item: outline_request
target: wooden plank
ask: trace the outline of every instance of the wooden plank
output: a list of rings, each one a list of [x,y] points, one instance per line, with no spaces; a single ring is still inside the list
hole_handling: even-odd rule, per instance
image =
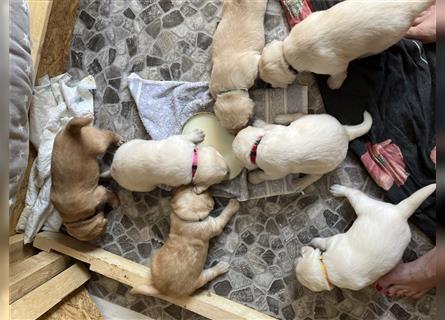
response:
[[[29,258],[14,265],[10,269],[9,284],[10,304],[21,298],[23,296],[44,283],[67,268],[70,261],[70,257],[51,252],[40,252],[40,253]]]
[[[102,313],[105,319],[110,320],[130,319],[133,320],[155,320],[140,313],[134,311],[130,309],[125,308],[116,304],[103,299],[93,295],[91,295],[92,300],[94,301],[99,309]]]
[[[53,250],[67,255],[84,262],[90,265],[90,270],[98,273],[125,284],[132,287],[142,283],[147,279],[150,271],[148,267],[139,264],[96,247],[88,243],[79,241],[62,233],[44,232],[37,234],[33,244],[35,247],[45,251]],[[247,307],[207,291],[202,291],[190,297],[184,298],[175,298],[161,295],[157,297],[211,319],[219,320],[238,319],[252,320],[273,319],[273,318]]]
[[[33,255],[35,250],[33,248],[30,244],[24,245],[24,235],[22,234],[17,234],[10,237],[9,238],[9,263],[11,264],[22,260],[28,257]]]
[[[44,41],[47,29],[49,19],[53,2],[53,0],[28,0],[29,5],[30,25],[31,54],[33,63],[34,71],[34,75],[37,75],[37,72],[39,64]]]
[[[62,300],[63,301],[54,307],[39,318],[39,320],[103,320],[104,318],[95,302],[90,295],[84,285]],[[125,318],[113,318],[116,319],[134,319],[130,317]],[[112,318],[104,317],[108,320]]]
[[[53,307],[59,303],[62,299],[81,286],[90,278],[90,274],[84,265],[77,263],[72,266],[21,298],[10,305],[10,313],[11,319],[20,319],[33,320],[38,318]]]

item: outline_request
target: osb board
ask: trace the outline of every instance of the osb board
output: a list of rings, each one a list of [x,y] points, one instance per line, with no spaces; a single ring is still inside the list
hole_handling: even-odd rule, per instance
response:
[[[40,320],[102,320],[104,319],[96,305],[92,300],[86,288],[83,286],[75,291],[67,297],[61,302],[38,319]]]
[[[50,77],[65,73],[68,60],[72,35],[77,16],[77,12],[80,0],[55,0],[53,3],[44,40],[44,44],[41,53],[40,63],[37,72],[37,79],[46,74],[48,74]]]

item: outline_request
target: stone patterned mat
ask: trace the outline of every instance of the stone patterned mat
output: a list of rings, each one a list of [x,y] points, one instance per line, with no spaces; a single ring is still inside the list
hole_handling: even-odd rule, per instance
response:
[[[293,261],[299,249],[317,235],[327,236],[344,231],[354,220],[354,211],[343,199],[333,199],[327,190],[329,185],[339,182],[359,188],[377,197],[381,197],[382,193],[369,178],[354,157],[349,157],[342,166],[307,189],[304,195],[289,195],[249,201],[243,204],[240,213],[233,218],[221,236],[213,240],[210,247],[207,266],[222,260],[230,262],[231,270],[208,285],[207,289],[281,319],[407,319],[436,319],[434,291],[419,301],[391,299],[382,296],[369,287],[359,292],[336,289],[330,292],[316,294],[302,287],[296,280],[293,268]],[[210,72],[210,48],[214,31],[221,15],[222,0],[186,0],[82,0],[72,42],[71,66],[80,68],[95,76],[98,88],[95,101],[96,125],[135,137],[148,138],[127,88],[126,76],[134,71],[144,78],[156,80],[178,80],[199,81],[208,80]],[[148,263],[152,252],[161,246],[168,235],[169,225],[169,194],[159,190],[144,194],[127,192],[112,183],[111,187],[118,191],[123,205],[108,215],[109,224],[106,232],[96,243],[105,249],[140,263]],[[191,312],[150,297],[134,297],[128,294],[128,287],[95,274],[93,280],[89,282],[89,291],[98,296],[158,319],[187,320],[204,318]],[[287,29],[278,0],[270,0],[265,22],[267,42],[286,37]],[[429,250],[432,246],[418,230],[413,228],[413,239],[403,259],[412,260]],[[312,79],[307,79],[309,87],[309,109],[314,113],[324,112],[318,89]],[[216,215],[227,200],[217,199]],[[107,155],[104,160],[109,163],[111,157]]]

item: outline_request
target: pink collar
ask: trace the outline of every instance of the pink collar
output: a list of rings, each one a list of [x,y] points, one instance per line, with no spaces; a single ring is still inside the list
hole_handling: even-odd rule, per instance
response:
[[[252,164],[256,165],[257,151],[258,146],[262,139],[262,137],[260,137],[255,143],[252,147],[250,154],[250,160],[252,163]]]
[[[196,146],[193,151],[192,166],[192,178],[194,178],[195,177],[198,165],[198,151]]]

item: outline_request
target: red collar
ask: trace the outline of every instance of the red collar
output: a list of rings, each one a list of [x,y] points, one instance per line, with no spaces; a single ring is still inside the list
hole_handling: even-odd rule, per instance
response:
[[[262,137],[260,137],[254,144],[252,147],[250,154],[250,160],[255,166],[256,164],[257,150],[258,146],[262,139]]]
[[[198,163],[198,151],[196,146],[193,151],[192,166],[192,180],[195,176],[197,171]]]

